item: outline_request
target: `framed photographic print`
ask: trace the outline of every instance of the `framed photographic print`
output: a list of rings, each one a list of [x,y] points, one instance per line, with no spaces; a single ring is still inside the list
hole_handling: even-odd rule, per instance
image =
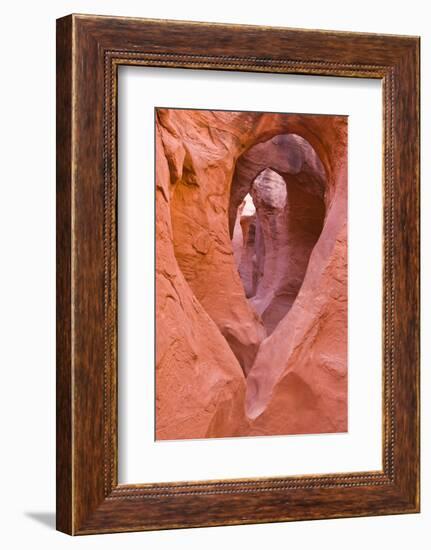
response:
[[[57,20],[57,529],[69,534],[82,534],[419,512],[419,39],[415,37],[77,15]]]

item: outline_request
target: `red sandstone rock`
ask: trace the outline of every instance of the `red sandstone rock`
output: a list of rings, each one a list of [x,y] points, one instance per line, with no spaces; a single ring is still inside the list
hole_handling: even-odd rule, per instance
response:
[[[260,248],[254,253],[255,243],[248,243],[241,262],[236,258],[247,296],[256,310],[262,317],[269,335],[290,308],[301,286],[310,253],[322,229],[324,212],[323,197],[325,182],[324,169],[313,148],[302,138],[296,135],[289,134],[277,136],[263,143],[259,143],[250,149],[238,160],[231,189],[230,226],[237,203],[246,193],[251,192],[258,210],[253,236]],[[250,282],[252,277],[256,282],[251,292]],[[254,277],[250,276],[250,269],[255,269]]]
[[[215,436],[220,433],[233,436],[244,422],[245,379],[237,360],[217,327],[194,295],[178,265],[174,254],[170,200],[171,177],[159,131],[157,137],[157,159],[156,234],[157,244],[156,277],[156,435],[157,439],[199,438]],[[203,254],[198,249],[206,249],[198,239],[194,239],[193,244],[197,241],[196,254]]]
[[[157,121],[156,187],[157,191],[156,226],[157,257],[156,274],[157,302],[156,415],[156,438],[161,439],[190,438],[261,434],[315,433],[345,430],[347,421],[347,373],[346,166],[346,118],[336,117],[158,109]],[[290,309],[280,320],[280,302],[263,317],[273,334],[267,337],[263,322],[247,299],[235,262],[240,252],[237,233],[232,247],[231,235],[234,231],[237,210],[245,195],[243,186],[250,186],[261,168],[274,168],[287,181],[287,202],[297,206],[284,209],[290,241],[291,266],[287,269],[288,260],[283,259],[284,268],[276,274],[284,290],[291,288]],[[235,189],[238,170],[250,149],[261,143],[260,169],[249,179],[253,171],[243,163],[249,176],[240,178],[243,188]],[[290,151],[282,167],[264,165],[267,142],[273,140],[278,151]],[[321,234],[313,248],[320,229],[316,223],[317,200],[325,203],[326,215]]]
[[[256,233],[257,229],[256,224],[257,220],[256,216],[256,212],[251,195],[248,194],[240,208],[238,218],[242,236],[242,246],[241,251],[238,255],[236,262],[245,292],[247,298],[255,294],[258,280],[258,272],[256,252]]]
[[[323,225],[324,205],[320,197],[309,192],[299,183],[295,176],[286,177],[286,182],[282,177],[267,168],[253,183],[252,191],[257,210],[264,242],[263,275],[258,284],[255,296],[250,300],[264,321],[268,334],[271,334],[279,322],[287,313],[295,300],[302,283],[312,249],[318,239]],[[268,189],[278,189],[280,196],[268,196]]]

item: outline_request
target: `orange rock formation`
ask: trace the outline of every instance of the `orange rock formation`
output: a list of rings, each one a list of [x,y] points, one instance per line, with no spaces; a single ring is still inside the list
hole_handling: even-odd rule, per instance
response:
[[[156,439],[170,439],[334,432],[347,430],[347,117],[240,112],[158,109],[156,124]]]

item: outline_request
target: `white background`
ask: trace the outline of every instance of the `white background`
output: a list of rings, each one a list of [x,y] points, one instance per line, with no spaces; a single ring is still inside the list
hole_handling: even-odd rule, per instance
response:
[[[422,231],[423,254],[422,267],[422,365],[423,406],[422,411],[422,464],[422,515],[353,519],[100,536],[73,539],[54,531],[54,455],[55,309],[54,305],[55,217],[55,18],[71,12],[96,13],[345,30],[413,34],[422,35],[422,151],[431,150],[430,98],[431,34],[427,2],[412,0],[408,3],[391,0],[358,2],[306,0],[290,3],[267,0],[263,3],[223,0],[205,3],[198,0],[144,2],[128,0],[27,2],[17,1],[2,5],[2,80],[0,110],[2,164],[0,214],[2,263],[0,293],[2,360],[2,379],[0,405],[1,431],[1,544],[6,548],[36,547],[49,549],[76,548],[185,548],[189,549],[246,547],[250,548],[299,546],[305,548],[355,549],[385,547],[393,549],[428,548],[430,540],[425,540],[431,521],[430,433],[431,405],[430,393],[431,329],[430,309],[431,303],[431,216],[430,164],[423,154]]]
[[[289,75],[271,75],[214,71],[192,71],[138,67],[121,67],[119,75],[119,304],[119,481],[125,483],[196,480],[380,470],[382,466],[381,405],[382,263],[382,85],[378,80]],[[154,148],[154,109],[155,105],[198,108],[269,111],[289,111],[299,113],[348,114],[349,190],[348,247],[349,254],[348,433],[292,436],[228,438],[179,441],[154,441],[154,358],[153,354],[154,306],[154,164],[144,152]],[[367,214],[366,225],[363,216],[364,210]],[[368,404],[364,408],[364,394]]]

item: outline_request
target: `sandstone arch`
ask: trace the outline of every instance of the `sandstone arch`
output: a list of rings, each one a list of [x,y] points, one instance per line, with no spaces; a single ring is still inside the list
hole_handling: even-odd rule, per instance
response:
[[[157,115],[157,169],[156,173],[157,207],[156,217],[157,263],[156,283],[158,310],[156,332],[157,336],[157,438],[166,439],[189,437],[213,437],[267,433],[294,433],[344,430],[346,425],[346,292],[347,130],[345,117],[312,116],[159,109]],[[294,304],[269,337],[261,320],[248,302],[235,264],[229,227],[231,190],[237,160],[252,147],[283,134],[295,134],[309,142],[321,160],[326,182],[321,196],[326,208],[323,229],[310,257],[308,269]],[[280,419],[280,413],[272,403],[283,401],[288,408],[290,399],[306,408],[308,400],[299,400],[287,390],[286,380],[293,378],[296,382],[292,387],[307,387],[317,399],[313,410],[299,411],[294,425]],[[333,350],[329,355],[321,334],[332,334],[337,330]]]
[[[252,230],[242,253],[235,252],[237,266],[250,302],[262,319],[268,334],[272,333],[278,323],[286,314],[292,305],[302,284],[310,254],[322,230],[325,209],[323,200],[326,183],[324,168],[310,144],[297,135],[289,134],[274,137],[252,147],[238,159],[231,188],[229,211],[230,233],[238,232],[238,226],[244,222],[244,212],[237,204],[247,196],[251,196],[256,208],[256,214],[248,222]],[[237,227],[232,229],[236,207],[238,212],[235,223]],[[236,238],[233,242],[235,249],[240,244]]]

